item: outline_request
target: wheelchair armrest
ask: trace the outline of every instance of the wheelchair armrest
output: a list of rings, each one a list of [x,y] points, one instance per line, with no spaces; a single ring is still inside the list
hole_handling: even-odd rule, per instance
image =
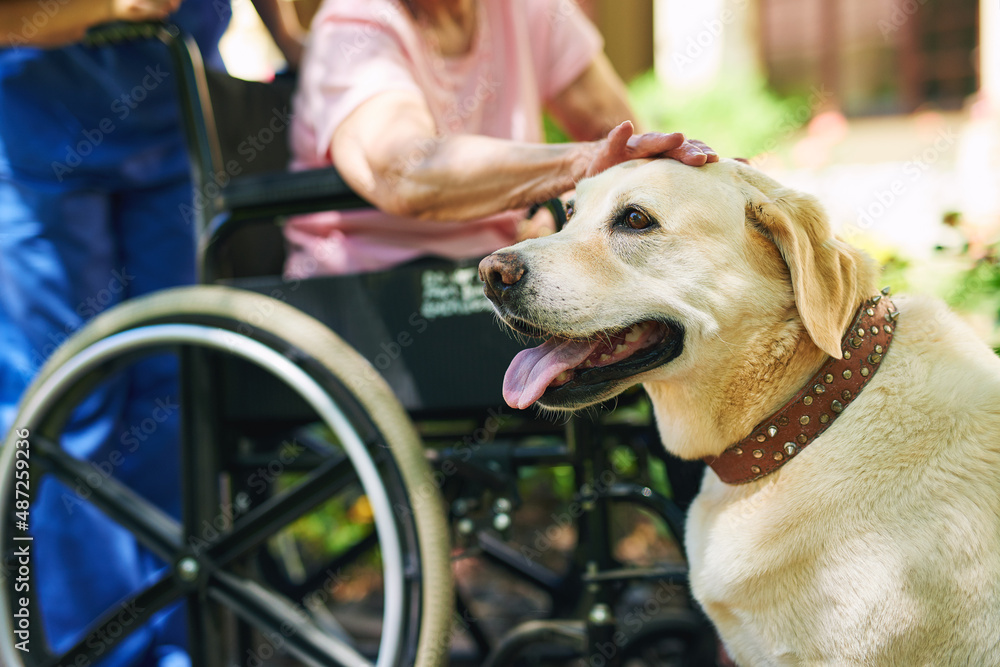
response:
[[[210,283],[223,275],[217,267],[220,261],[220,253],[228,240],[245,227],[265,223],[272,223],[278,218],[322,211],[371,208],[371,204],[353,192],[333,167],[297,172],[278,171],[253,174],[232,178],[212,201],[211,209],[216,212],[200,235],[199,250],[202,279]]]
[[[250,175],[233,179],[221,192],[219,210],[230,210],[232,220],[240,220],[299,214],[329,210],[372,208],[371,204],[353,192],[341,177],[335,168],[328,168],[296,172],[274,172]]]

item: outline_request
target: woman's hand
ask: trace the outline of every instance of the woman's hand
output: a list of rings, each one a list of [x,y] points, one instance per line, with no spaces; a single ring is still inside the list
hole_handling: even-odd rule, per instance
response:
[[[647,158],[671,158],[692,166],[698,166],[718,161],[718,155],[703,142],[685,139],[683,134],[677,133],[666,134],[653,132],[636,135],[631,121],[625,121],[613,129],[606,139],[597,142],[597,150],[590,163],[585,170],[583,176],[587,177],[595,175],[610,167],[632,159]]]
[[[60,0],[57,11],[49,15],[45,21],[37,24],[28,24],[28,17],[37,12],[38,6],[37,0],[0,0],[0,47],[30,45],[45,48],[56,48],[80,41],[91,27],[113,21],[128,21],[132,22],[164,20],[180,6],[182,0]]]
[[[128,21],[133,22],[163,20],[180,6],[182,0],[107,0],[108,21]]]

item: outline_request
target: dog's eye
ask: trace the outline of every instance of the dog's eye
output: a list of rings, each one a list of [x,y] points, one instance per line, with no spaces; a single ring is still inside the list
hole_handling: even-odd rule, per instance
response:
[[[654,224],[654,221],[644,212],[636,208],[631,207],[624,210],[619,219],[620,223],[634,230],[645,230]]]
[[[564,203],[564,210],[567,221],[572,217],[575,212],[575,200],[570,200]]]

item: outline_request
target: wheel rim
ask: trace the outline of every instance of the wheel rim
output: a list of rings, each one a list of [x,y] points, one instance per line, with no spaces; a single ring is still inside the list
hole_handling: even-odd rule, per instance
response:
[[[388,667],[396,662],[400,654],[404,620],[404,562],[401,543],[396,528],[392,506],[375,465],[351,423],[314,378],[279,352],[251,338],[226,330],[194,324],[156,324],[123,331],[95,343],[57,369],[31,395],[20,412],[18,427],[32,429],[74,383],[118,355],[168,346],[194,345],[226,352],[257,364],[292,387],[334,431],[348,455],[371,506],[382,557],[385,605],[376,667]],[[347,645],[329,638],[311,637],[310,641],[323,646],[331,657],[346,665],[368,665],[372,664]],[[12,496],[14,448],[8,445],[0,455],[0,503],[5,503]],[[233,578],[226,575],[215,581],[231,599],[246,593]],[[2,647],[7,663],[18,664],[19,658],[12,645],[3,642]],[[9,522],[0,520],[0,543],[10,544]],[[11,608],[10,590],[4,585],[0,590],[0,602],[5,610]],[[0,626],[6,637],[14,636],[11,619],[4,613]],[[172,577],[166,577],[164,586],[175,582]]]

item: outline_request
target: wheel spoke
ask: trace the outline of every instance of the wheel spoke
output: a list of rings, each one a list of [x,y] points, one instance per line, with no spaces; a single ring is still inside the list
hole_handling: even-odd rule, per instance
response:
[[[60,665],[92,664],[102,655],[106,654],[132,632],[146,623],[157,612],[182,597],[186,589],[169,574],[151,586],[119,604],[115,609],[108,611],[94,624],[89,627],[85,635],[76,645],[60,656],[46,663],[45,667],[53,667]]]
[[[166,562],[171,563],[184,544],[180,524],[164,512],[128,487],[109,476],[102,483],[91,488],[92,495],[87,499],[114,521],[134,535],[137,540]],[[66,484],[71,486],[76,479],[82,479],[93,472],[87,463],[71,456],[50,440],[35,435],[32,441],[34,450],[43,456],[50,473]]]
[[[224,536],[208,549],[209,557],[219,566],[223,566],[260,544],[269,537],[321,503],[339,492],[355,479],[350,460],[344,454],[331,459],[305,477],[302,481],[290,490],[270,498],[237,521],[232,532]]]
[[[265,632],[265,638],[278,648],[282,647],[307,664],[316,667],[329,667],[331,659],[343,667],[374,667],[372,663],[343,641],[325,633],[308,619],[301,607],[297,607],[287,600],[253,582],[223,571],[214,572],[208,591],[209,596],[230,609],[238,616]]]

